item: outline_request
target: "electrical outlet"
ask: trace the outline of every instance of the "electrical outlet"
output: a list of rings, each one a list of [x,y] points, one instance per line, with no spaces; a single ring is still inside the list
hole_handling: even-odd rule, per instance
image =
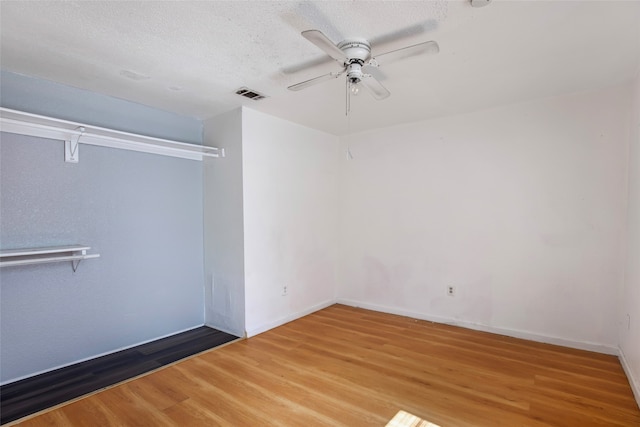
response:
[[[454,286],[449,285],[448,287],[447,285],[447,295],[450,296],[455,296],[456,290]]]
[[[284,296],[288,295],[288,289],[287,285],[284,285],[282,289],[282,296]]]

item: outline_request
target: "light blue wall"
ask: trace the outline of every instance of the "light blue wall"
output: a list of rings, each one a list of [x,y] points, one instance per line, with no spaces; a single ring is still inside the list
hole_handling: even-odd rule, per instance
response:
[[[2,383],[198,326],[204,324],[203,191],[203,162],[81,144],[80,164],[64,163],[63,142],[0,132],[0,247],[4,249],[85,243],[102,256],[98,259],[83,261],[74,274],[70,263],[1,268],[0,273],[0,379]],[[67,119],[147,134],[149,123],[163,123],[166,127],[152,135],[183,140],[187,134],[195,140],[202,127],[201,121],[187,119],[171,124],[165,113],[141,106],[129,111],[127,119],[120,117],[125,105],[115,101],[100,103],[101,95],[85,93],[95,101],[93,116],[82,116],[82,108],[67,99],[62,100]],[[25,104],[37,103],[38,93],[24,93]],[[18,105],[7,105],[3,80],[2,104],[19,110]],[[15,92],[10,98],[20,101],[20,92]],[[41,98],[49,103],[50,91]],[[110,111],[105,116],[94,111]],[[44,114],[49,112],[20,108]]]
[[[70,263],[62,263],[6,268],[1,269],[0,335],[1,341],[0,370],[3,382],[200,325],[204,324],[203,305],[203,263],[202,162],[94,146],[83,145],[80,164],[63,163],[63,142],[2,133],[0,143],[0,243],[3,248],[37,247],[80,243],[91,246],[92,251],[101,255],[99,259],[83,261],[74,274]]]
[[[127,101],[45,80],[26,76],[2,70],[0,74],[0,106],[21,111],[133,133],[191,143],[202,144],[203,132],[203,122],[193,117],[183,116]]]

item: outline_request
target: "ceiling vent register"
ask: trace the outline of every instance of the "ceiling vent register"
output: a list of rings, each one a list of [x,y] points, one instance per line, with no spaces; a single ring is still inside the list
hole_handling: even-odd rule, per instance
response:
[[[264,95],[256,91],[249,89],[245,87],[240,87],[235,93],[241,96],[251,99],[255,101],[260,100],[266,98],[266,95]]]

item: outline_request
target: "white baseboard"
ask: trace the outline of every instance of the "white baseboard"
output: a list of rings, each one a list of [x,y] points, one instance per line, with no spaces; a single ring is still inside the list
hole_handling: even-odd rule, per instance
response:
[[[246,333],[246,338],[252,337],[259,334],[297,319],[330,306],[337,302],[333,300],[328,300],[305,309],[280,318],[276,320],[265,323],[256,327],[247,328]]]
[[[622,348],[619,348],[619,358],[624,371],[629,381],[632,391],[634,395],[639,408],[640,408],[640,379],[636,378],[625,356],[624,352]]]
[[[337,303],[371,310],[381,312],[409,317],[433,322],[451,325],[486,332],[518,338],[539,342],[551,344],[612,355],[619,355],[619,350],[617,347],[589,342],[575,341],[559,337],[550,336],[512,329],[496,327],[439,316],[434,316],[399,308],[366,303],[354,300],[338,298]]]

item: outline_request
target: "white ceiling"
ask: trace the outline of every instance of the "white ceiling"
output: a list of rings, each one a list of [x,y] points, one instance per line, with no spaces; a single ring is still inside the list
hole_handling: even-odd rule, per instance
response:
[[[633,79],[640,65],[640,1],[494,1],[485,8],[472,8],[467,1],[343,1],[303,2],[239,1],[125,2],[103,1],[2,1],[0,5],[1,33],[0,62],[3,69],[46,79],[170,111],[204,119],[243,105],[334,134],[338,134],[460,113],[542,97],[612,85]],[[345,116],[345,81],[338,78],[298,92],[287,91],[286,86],[338,69],[337,64],[299,34],[308,29],[319,29],[336,43],[347,37],[363,37],[371,40],[374,54],[429,40],[437,40],[441,52],[434,56],[418,56],[380,68],[380,79],[393,95],[379,102],[365,92],[353,99],[349,120]],[[264,101],[251,101],[233,94],[242,85],[269,95]]]

